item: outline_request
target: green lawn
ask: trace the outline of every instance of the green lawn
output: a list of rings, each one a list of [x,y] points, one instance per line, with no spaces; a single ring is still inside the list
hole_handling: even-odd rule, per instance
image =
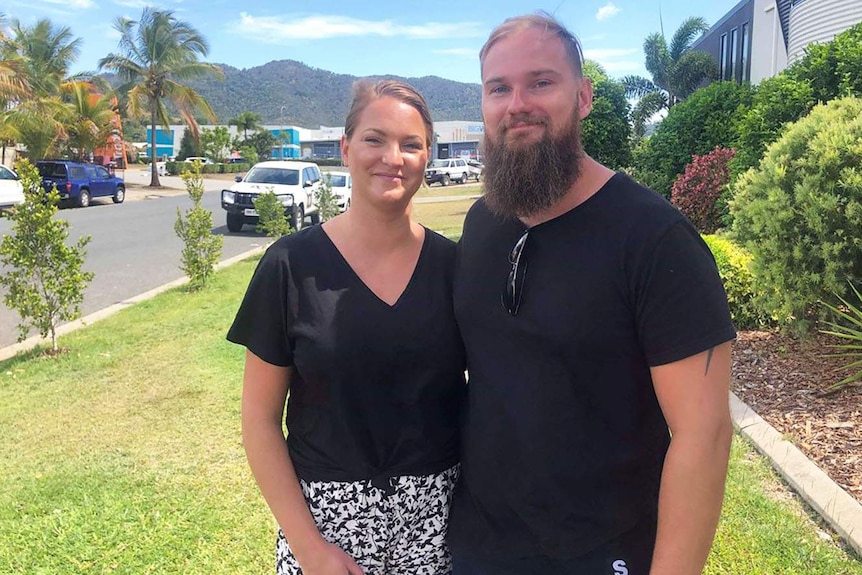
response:
[[[257,261],[251,259],[217,273],[212,284],[197,295],[175,289],[60,339],[70,352],[54,360],[30,353],[0,363],[0,573],[28,574],[253,574],[273,572],[274,523],[246,466],[240,440],[239,407],[243,350],[223,339]],[[824,537],[794,497],[789,497],[764,460],[739,439],[734,447],[724,516],[707,574],[862,575],[862,563],[848,556],[834,541]],[[416,205],[416,217],[428,226],[456,236],[468,202]]]

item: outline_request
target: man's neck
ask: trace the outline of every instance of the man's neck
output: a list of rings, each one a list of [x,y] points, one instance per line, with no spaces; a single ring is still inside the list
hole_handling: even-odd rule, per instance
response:
[[[560,216],[586,201],[607,183],[607,181],[616,173],[585,154],[580,160],[580,174],[578,178],[559,202],[547,210],[533,214],[528,217],[520,217],[521,221],[528,226],[532,227]]]

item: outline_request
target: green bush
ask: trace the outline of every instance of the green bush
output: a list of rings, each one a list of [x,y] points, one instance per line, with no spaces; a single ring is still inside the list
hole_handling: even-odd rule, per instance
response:
[[[223,236],[212,234],[213,223],[212,212],[202,207],[201,202],[204,191],[202,179],[198,168],[202,166],[198,162],[186,164],[191,167],[181,175],[187,191],[193,202],[193,207],[182,214],[177,206],[177,217],[174,228],[184,245],[181,257],[182,263],[181,268],[189,278],[189,291],[196,291],[204,287],[211,278],[215,270],[215,265],[220,258],[223,245]]]
[[[768,322],[767,316],[758,305],[753,286],[753,276],[750,268],[752,256],[727,238],[714,235],[704,235],[703,238],[713,254],[726,291],[732,319],[737,329],[754,329],[762,327]]]
[[[259,219],[256,231],[271,237],[277,238],[292,233],[292,228],[285,214],[285,208],[274,192],[272,188],[268,188],[264,193],[259,194],[252,200]]]
[[[683,172],[693,155],[704,155],[718,147],[733,148],[737,135],[736,124],[742,115],[750,106],[752,99],[752,88],[747,85],[739,85],[733,82],[716,82],[699,90],[683,102],[672,107],[666,117],[642,146],[635,150],[632,173],[643,183],[669,199],[673,183]]]
[[[786,74],[812,86],[815,101],[825,102],[844,96],[862,96],[862,21],[854,26],[837,35],[832,41],[822,44],[812,44],[807,47],[803,58],[785,70]]]
[[[824,317],[823,308],[816,303],[832,294],[848,298],[847,280],[857,284],[862,278],[862,131],[862,99],[846,98],[815,107],[808,116],[788,126],[783,137],[769,147],[758,168],[747,171],[735,184],[735,198],[730,202],[734,237],[751,253],[756,292],[763,294],[763,307],[769,314],[799,333],[810,330],[812,320]]]
[[[594,95],[590,114],[583,121],[582,130],[584,150],[593,158],[612,169],[617,169],[631,164],[631,128],[629,122],[630,106],[625,96],[625,88],[620,82],[610,79],[601,67],[588,60],[584,66],[584,72],[592,82]]]

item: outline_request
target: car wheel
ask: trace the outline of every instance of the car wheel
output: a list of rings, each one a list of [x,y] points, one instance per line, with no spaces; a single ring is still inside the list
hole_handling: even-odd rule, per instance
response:
[[[448,174],[444,174],[442,177],[441,184],[443,186],[448,186],[450,182],[450,178]]]
[[[81,189],[80,194],[77,201],[77,206],[83,208],[90,206],[90,195],[89,190],[85,189]]]
[[[227,227],[230,232],[235,233],[241,232],[244,224],[244,216],[241,214],[227,213],[226,219]]]
[[[462,176],[459,182],[461,184],[465,184],[468,180],[468,174],[466,173],[462,173]]]
[[[301,230],[304,224],[305,213],[303,205],[300,204],[294,207],[293,214],[291,224],[295,232],[297,232]]]
[[[118,186],[114,195],[112,199],[115,204],[119,204],[124,202],[125,196],[125,190],[123,186]]]
[[[312,225],[319,225],[321,220],[320,221],[320,216],[319,212],[317,212],[310,214],[310,220]]]

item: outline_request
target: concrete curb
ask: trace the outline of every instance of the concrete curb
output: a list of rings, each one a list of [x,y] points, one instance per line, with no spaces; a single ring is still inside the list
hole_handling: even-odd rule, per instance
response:
[[[731,391],[730,398],[730,406],[734,425],[742,435],[752,442],[758,451],[771,460],[773,466],[778,472],[809,505],[816,510],[845,541],[862,557],[862,505],[834,482],[818,467],[790,442],[782,438],[781,434],[760,417]]]
[[[106,318],[132,305],[152,298],[168,290],[184,285],[189,281],[186,276],[177,280],[164,284],[146,292],[111,305],[86,316],[62,325],[57,328],[57,335],[62,336]],[[50,338],[43,338],[39,336],[33,336],[21,342],[0,349],[0,361],[8,359],[19,353],[31,350],[39,344],[50,343]],[[219,270],[262,252],[266,250],[270,243],[261,246],[234,256],[216,264],[215,269]]]

